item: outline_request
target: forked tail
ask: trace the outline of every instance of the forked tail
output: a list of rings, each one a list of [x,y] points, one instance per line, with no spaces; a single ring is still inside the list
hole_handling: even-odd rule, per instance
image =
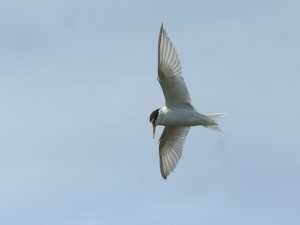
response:
[[[207,128],[217,131],[223,132],[223,130],[219,127],[218,122],[220,119],[227,115],[227,113],[214,113],[212,114],[206,114],[206,116],[210,118],[210,119],[214,121],[214,124],[206,126]]]

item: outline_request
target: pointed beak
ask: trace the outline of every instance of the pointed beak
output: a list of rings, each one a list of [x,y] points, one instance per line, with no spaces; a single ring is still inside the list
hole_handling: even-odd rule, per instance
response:
[[[151,124],[153,125],[152,129],[153,133],[153,140],[155,136],[156,124],[155,123]]]

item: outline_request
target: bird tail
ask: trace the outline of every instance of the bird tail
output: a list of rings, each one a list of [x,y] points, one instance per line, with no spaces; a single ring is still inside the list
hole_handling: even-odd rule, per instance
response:
[[[206,114],[206,116],[214,122],[212,125],[207,125],[206,127],[213,130],[223,132],[223,130],[219,127],[218,122],[220,119],[227,115],[227,113],[214,113],[212,114]]]

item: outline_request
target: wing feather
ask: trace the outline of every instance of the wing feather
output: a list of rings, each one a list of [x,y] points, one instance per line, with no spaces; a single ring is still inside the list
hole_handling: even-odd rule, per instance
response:
[[[193,108],[189,94],[183,76],[182,78],[182,73],[180,61],[179,57],[172,43],[168,37],[162,25],[160,31],[158,49],[158,80],[164,93],[166,106],[169,107],[184,107]]]
[[[159,146],[160,164],[161,175],[166,179],[168,175],[172,172],[178,163],[181,157],[182,153],[183,146],[190,127],[182,127],[166,126],[160,138],[159,142]]]

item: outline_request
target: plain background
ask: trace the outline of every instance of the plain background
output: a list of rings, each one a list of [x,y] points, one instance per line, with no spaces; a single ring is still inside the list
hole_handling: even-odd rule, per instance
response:
[[[296,225],[300,223],[300,153],[299,134],[300,106],[299,102],[300,70],[299,56],[300,44],[300,1],[220,1],[110,1],[77,0],[15,1],[1,1],[0,16],[0,224],[11,225],[90,225],[145,224],[266,225]],[[153,110],[164,105],[164,99],[157,79],[157,43],[160,26],[162,22],[180,56],[185,79],[194,105],[201,113],[226,112],[230,114],[220,122],[225,134],[198,127],[192,128],[187,138],[180,163],[166,181],[160,176],[158,156],[158,139],[162,129],[158,128],[156,139],[152,140],[151,125],[148,117]]]

